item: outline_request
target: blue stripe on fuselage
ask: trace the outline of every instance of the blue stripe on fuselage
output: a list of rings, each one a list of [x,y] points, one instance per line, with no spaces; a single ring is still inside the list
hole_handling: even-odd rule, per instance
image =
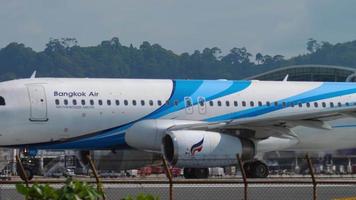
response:
[[[273,105],[274,102],[271,102],[272,105],[270,106],[265,105],[236,112],[222,115],[206,119],[204,120],[210,122],[235,119],[250,117],[253,117],[261,115],[286,108],[289,106],[283,108],[282,103],[285,102],[288,106],[291,103],[296,104],[300,103],[304,103],[316,101],[324,99],[332,98],[345,95],[356,93],[356,88],[354,83],[339,83],[325,82],[319,87],[302,93],[294,96],[279,100],[277,106]]]

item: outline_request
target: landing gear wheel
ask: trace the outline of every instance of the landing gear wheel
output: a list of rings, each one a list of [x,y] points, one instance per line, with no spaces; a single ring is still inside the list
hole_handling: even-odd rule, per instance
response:
[[[183,171],[183,175],[185,179],[193,179],[194,177],[194,169],[192,168],[184,168]]]
[[[260,161],[257,160],[255,161],[246,162],[243,167],[245,167],[244,168],[246,175],[247,178],[265,178],[267,177],[269,173],[268,166],[264,163]]]
[[[209,169],[207,168],[184,168],[183,173],[184,177],[187,179],[203,179],[208,178],[209,174]]]

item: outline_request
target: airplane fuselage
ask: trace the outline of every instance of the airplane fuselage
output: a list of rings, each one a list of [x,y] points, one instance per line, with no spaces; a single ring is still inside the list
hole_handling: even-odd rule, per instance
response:
[[[0,146],[15,147],[31,147],[43,149],[115,149],[130,148],[125,141],[125,134],[128,129],[139,121],[151,119],[168,119],[192,121],[214,122],[234,120],[254,120],[263,122],[277,118],[296,119],[309,114],[343,110],[356,108],[356,83],[295,82],[202,80],[160,80],[138,79],[94,79],[34,78],[9,81],[0,83],[0,96],[4,98],[5,105],[0,105]],[[356,125],[354,118],[341,119],[329,122],[333,129],[327,130],[311,128],[293,129],[310,133],[323,131],[332,134],[341,130],[348,134],[348,139],[356,138],[356,133],[352,134]],[[347,148],[355,146],[354,142],[349,141],[340,146]],[[339,148],[339,144],[324,147]]]

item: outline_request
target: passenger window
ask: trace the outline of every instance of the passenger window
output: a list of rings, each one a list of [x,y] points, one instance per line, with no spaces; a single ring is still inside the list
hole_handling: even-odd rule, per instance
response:
[[[330,102],[330,107],[333,108],[334,107],[334,103],[332,102]]]
[[[128,100],[124,100],[124,105],[127,106],[128,104]]]
[[[258,106],[262,106],[262,102],[260,101],[258,101]]]
[[[83,98],[81,101],[82,106],[83,105],[85,105],[85,100]]]
[[[171,104],[170,103],[168,99],[165,103],[167,105]]]
[[[98,100],[98,104],[101,105],[103,104],[102,100]]]
[[[209,101],[209,105],[212,106],[214,106],[214,102],[213,101]]]
[[[202,107],[205,106],[205,101],[204,97],[198,97],[198,101],[200,106]]]
[[[179,100],[175,100],[174,103],[175,106],[177,106],[179,102],[177,101]]]
[[[157,103],[160,107],[162,105],[162,101],[160,100],[158,100]]]
[[[133,107],[134,105],[135,107],[137,103],[136,100],[132,100]]]
[[[250,101],[250,106],[253,107],[254,107],[254,102],[252,101]]]
[[[318,106],[318,102],[314,102],[314,107],[317,108]]]
[[[246,102],[244,101],[242,101],[242,106],[245,107],[246,106]]]
[[[345,105],[348,106],[350,105],[349,102],[346,102]]]
[[[237,107],[238,106],[238,102],[236,101],[234,101],[234,106]]]
[[[141,105],[144,106],[145,105],[145,101],[143,100],[141,100]]]
[[[111,100],[107,100],[107,105],[111,106],[109,105],[111,105]]]
[[[5,100],[1,95],[0,97],[0,106],[4,106],[5,104]]]
[[[117,106],[120,105],[120,101],[119,100],[115,100],[115,102]]]
[[[58,99],[56,99],[55,102],[56,105],[60,105],[58,104],[60,103]],[[0,101],[1,101],[1,97],[0,96]],[[1,106],[1,102],[0,103]]]
[[[218,106],[220,107],[222,105],[221,101],[217,101]]]
[[[278,102],[277,101],[273,103],[275,104],[273,105],[278,106]]]
[[[309,109],[310,106],[310,103],[308,102],[307,101],[306,105]]]
[[[268,106],[270,106],[271,105],[269,101],[267,101],[266,104]]]
[[[68,100],[66,99],[64,99],[64,105],[68,105]]]
[[[298,103],[298,106],[301,107],[302,107],[302,103]]]
[[[225,102],[225,103],[228,108],[230,106],[230,102],[228,101]]]
[[[286,102],[282,102],[282,107],[286,107]]]
[[[338,107],[341,107],[342,106],[341,102],[338,102]]]
[[[90,101],[90,105],[94,105],[94,100],[92,98]]]
[[[186,97],[184,98],[185,102],[185,107],[191,107],[192,105],[192,99],[190,97]]]
[[[290,102],[290,106],[292,107],[296,106],[294,104],[294,102]]]
[[[152,106],[153,106],[153,100],[149,100],[149,105]]]
[[[326,107],[326,103],[324,102],[322,102],[322,107]]]
[[[73,99],[72,101],[73,105],[77,105],[77,103],[76,99]]]

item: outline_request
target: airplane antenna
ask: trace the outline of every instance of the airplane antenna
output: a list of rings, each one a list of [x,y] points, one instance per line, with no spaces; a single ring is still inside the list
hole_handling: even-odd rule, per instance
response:
[[[286,74],[285,78],[284,76],[283,82],[289,81],[288,80],[289,74]]]
[[[36,69],[32,74],[30,78],[30,79],[34,79],[36,75]]]

